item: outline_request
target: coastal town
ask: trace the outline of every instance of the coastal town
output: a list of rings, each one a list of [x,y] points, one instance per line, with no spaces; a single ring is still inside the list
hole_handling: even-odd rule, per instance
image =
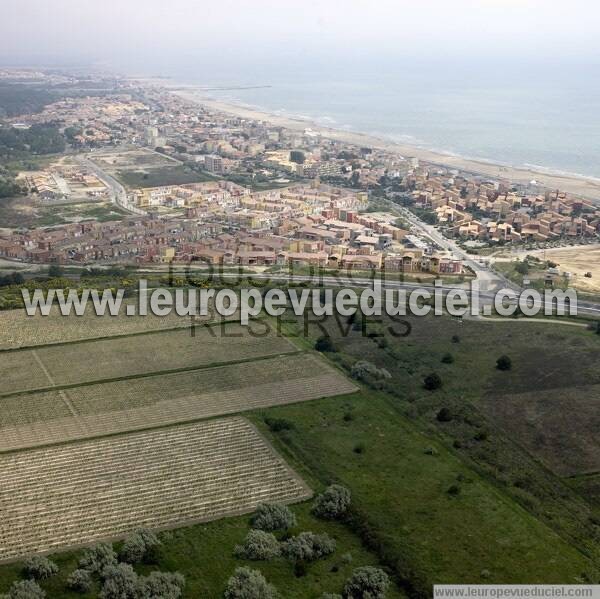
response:
[[[589,241],[600,234],[600,209],[592,201],[557,190],[542,189],[533,181],[526,186],[427,163],[388,150],[354,145],[329,138],[311,128],[291,129],[214,110],[177,91],[126,79],[100,79],[96,84],[110,85],[110,93],[64,97],[31,114],[3,119],[3,130],[26,131],[39,127],[56,127],[66,140],[65,151],[31,170],[20,171],[15,178],[34,206],[66,214],[56,222],[0,229],[0,257],[15,261],[69,265],[128,263],[142,265],[202,261],[216,265],[318,267],[461,275],[468,270],[463,263],[464,254],[440,246],[401,215],[406,208],[465,248],[531,243]],[[0,76],[25,79],[34,76],[56,83],[56,75],[33,74],[26,71],[5,71]]]

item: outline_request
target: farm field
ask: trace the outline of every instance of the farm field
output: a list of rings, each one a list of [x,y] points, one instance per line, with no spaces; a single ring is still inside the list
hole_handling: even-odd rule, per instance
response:
[[[138,333],[148,331],[190,326],[190,319],[171,314],[164,317],[158,317],[151,314],[147,316],[128,316],[104,317],[94,315],[92,311],[86,311],[86,315],[79,317],[63,317],[55,305],[48,316],[28,316],[23,309],[0,311],[0,350],[99,338]]]
[[[309,354],[295,354],[228,365],[168,374],[158,374],[141,378],[86,385],[53,392],[38,392],[2,397],[0,451],[165,425],[245,411],[259,407],[308,400],[351,392],[356,389],[355,385],[316,356]],[[27,410],[28,405],[36,405],[33,413]]]
[[[259,337],[251,335],[249,328],[234,322],[226,324],[197,328],[193,336],[189,328],[185,328],[93,341],[85,341],[3,353],[0,365],[0,395],[15,392],[140,375],[148,373],[204,366],[208,364],[248,359],[297,351],[295,347],[284,337],[271,334]]]
[[[3,532],[0,544],[0,560],[8,560],[30,553],[47,551],[90,543],[96,540],[121,536],[142,526],[158,529],[252,511],[261,501],[294,502],[308,498],[312,493],[247,421],[241,418],[230,418],[193,424],[0,456],[0,500],[3,506]]]

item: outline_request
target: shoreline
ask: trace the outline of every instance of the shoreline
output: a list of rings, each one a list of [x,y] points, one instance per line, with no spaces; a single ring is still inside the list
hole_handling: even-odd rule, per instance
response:
[[[600,203],[600,180],[582,175],[554,173],[532,167],[519,167],[497,164],[483,160],[471,159],[388,140],[369,134],[338,129],[321,125],[314,121],[279,115],[233,103],[206,98],[197,86],[163,85],[165,89],[190,102],[205,106],[216,111],[254,120],[269,122],[273,125],[299,131],[309,129],[323,137],[354,145],[368,146],[398,154],[407,157],[414,157],[431,164],[497,179],[502,179],[519,184],[530,184],[534,179],[539,187],[563,191],[595,201]]]

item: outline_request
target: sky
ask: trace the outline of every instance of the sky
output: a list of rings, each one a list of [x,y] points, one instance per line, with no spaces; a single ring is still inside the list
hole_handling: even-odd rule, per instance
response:
[[[130,72],[149,74],[166,74],[177,66],[198,64],[229,68],[233,65],[255,68],[259,65],[288,64],[291,71],[323,63],[338,65],[384,64],[389,60],[519,61],[592,63],[600,60],[600,3],[593,0],[424,0],[25,0],[2,0],[0,6],[0,64],[100,64]]]

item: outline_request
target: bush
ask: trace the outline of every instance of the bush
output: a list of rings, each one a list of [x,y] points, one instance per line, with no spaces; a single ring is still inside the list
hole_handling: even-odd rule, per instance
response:
[[[380,369],[373,363],[363,360],[359,360],[351,367],[351,376],[356,379],[361,380],[368,381],[370,378],[378,380],[391,378],[391,374],[385,369]]]
[[[378,568],[370,566],[365,566],[354,570],[353,574],[344,587],[343,596],[349,599],[384,599],[386,592],[390,585],[390,580],[387,574],[382,570]]]
[[[296,562],[307,562],[322,558],[332,554],[335,550],[336,545],[335,541],[326,534],[315,534],[311,532],[303,532],[296,536],[289,539],[282,544],[281,548],[281,552],[288,560]]]
[[[67,586],[72,590],[82,593],[88,593],[92,588],[92,576],[90,571],[82,569],[77,569],[71,573],[67,580]]]
[[[496,367],[498,370],[505,371],[510,370],[512,367],[512,361],[509,356],[505,355],[501,355],[497,360],[496,363]]]
[[[423,385],[426,390],[433,391],[438,389],[442,387],[442,379],[438,374],[434,372],[426,376],[424,379]]]
[[[293,423],[289,422],[288,420],[277,418],[265,418],[264,421],[272,432],[279,432],[287,430],[292,430],[294,427]]]
[[[101,576],[103,580],[102,588],[99,595],[100,599],[139,599],[139,581],[138,576],[129,564],[119,563],[121,564],[108,566],[102,571]]]
[[[442,357],[441,362],[446,364],[450,364],[454,362],[454,358],[452,354],[448,353],[447,353]]]
[[[454,484],[448,488],[447,493],[452,496],[457,496],[460,494],[461,490],[459,486]]]
[[[359,443],[355,445],[353,449],[354,453],[361,454],[363,454],[364,453],[366,448],[364,444],[365,443]]]
[[[45,599],[46,595],[45,591],[34,581],[30,580],[26,580],[24,581],[17,581],[12,584],[7,594],[2,596],[5,599]]]
[[[332,352],[336,351],[332,341],[330,337],[326,335],[319,337],[315,343],[315,349],[320,352]]]
[[[279,556],[281,552],[279,543],[273,534],[262,530],[250,530],[243,544],[235,547],[234,553],[237,557],[250,560],[268,560],[273,558]]]
[[[79,568],[87,570],[93,574],[101,574],[106,567],[117,565],[117,557],[112,545],[105,543],[101,543],[87,550],[79,561]]]
[[[244,567],[236,568],[234,575],[229,578],[224,595],[224,599],[276,599],[278,595],[273,586],[268,583],[260,571],[254,570]]]
[[[132,564],[144,562],[156,562],[157,551],[161,544],[156,534],[149,530],[145,529],[141,529],[136,532],[125,540],[120,552],[120,557],[122,561]]]
[[[179,573],[173,573],[153,572],[148,576],[141,579],[139,590],[139,595],[140,599],[178,599],[182,596],[185,583],[185,579],[183,575]]]
[[[312,513],[319,517],[327,519],[338,519],[346,513],[351,501],[351,495],[349,490],[343,486],[334,484],[328,487],[322,494],[318,495],[313,504]]]
[[[296,525],[296,518],[293,512],[285,505],[277,504],[262,503],[258,506],[256,511],[251,520],[251,525],[253,528],[271,532],[278,530],[286,530]]]
[[[58,573],[59,569],[57,565],[46,557],[40,556],[33,556],[26,560],[24,567],[24,572],[26,577],[38,580],[44,580]]]
[[[460,337],[457,335],[453,335],[451,339],[452,343],[459,343],[460,341]]]
[[[437,414],[436,418],[440,422],[449,422],[453,420],[452,414],[449,408],[445,407],[442,407]]]

